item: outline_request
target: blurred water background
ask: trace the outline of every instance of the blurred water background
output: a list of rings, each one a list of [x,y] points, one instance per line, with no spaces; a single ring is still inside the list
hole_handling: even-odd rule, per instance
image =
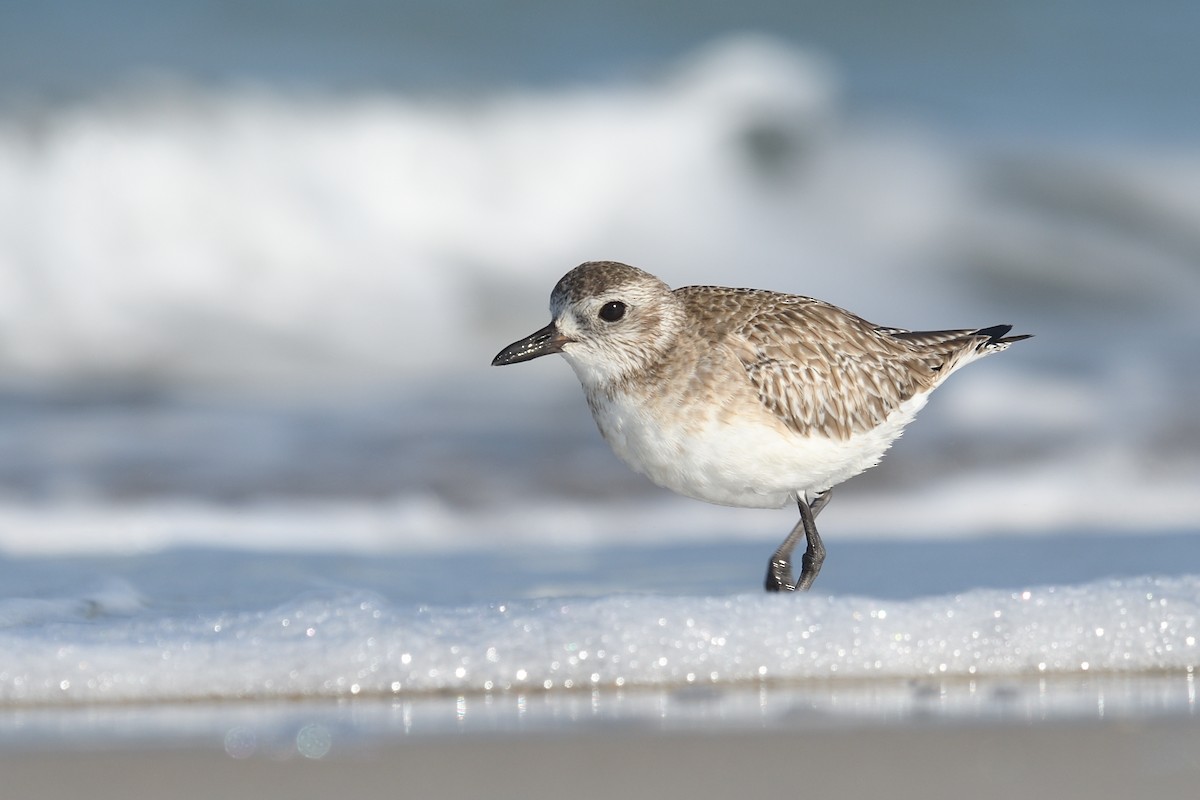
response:
[[[0,568],[9,652],[33,653],[0,676],[6,698],[102,696],[96,652],[115,658],[109,673],[135,684],[147,652],[160,656],[212,627],[172,626],[199,613],[290,617],[281,605],[317,589],[331,618],[376,603],[452,606],[517,598],[657,592],[709,595],[752,591],[793,513],[718,509],[660,491],[619,464],[597,435],[570,369],[553,359],[498,371],[487,365],[499,348],[546,323],[548,291],[577,262],[607,257],[639,265],[670,282],[755,286],[823,297],[879,323],[919,329],[1009,323],[1037,337],[953,377],[879,468],[843,487],[822,520],[830,553],[820,590],[909,599],[943,592],[1197,573],[1200,502],[1200,136],[1200,7],[1186,2],[828,3],[561,3],[53,0],[0,6]],[[114,626],[82,661],[60,647],[110,615]],[[104,644],[137,635],[154,641],[131,655]],[[235,647],[225,664],[266,681]]]

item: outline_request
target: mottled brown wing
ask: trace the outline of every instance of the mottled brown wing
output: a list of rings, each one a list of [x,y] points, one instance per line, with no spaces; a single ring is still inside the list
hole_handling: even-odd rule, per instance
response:
[[[719,339],[735,351],[762,403],[794,431],[842,439],[877,426],[903,401],[934,383],[939,360],[897,338],[891,333],[837,307],[811,298],[749,290],[721,290],[711,287],[687,287],[708,290],[692,298],[728,321]]]

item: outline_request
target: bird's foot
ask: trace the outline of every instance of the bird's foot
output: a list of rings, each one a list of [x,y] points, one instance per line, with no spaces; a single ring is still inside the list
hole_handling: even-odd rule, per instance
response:
[[[802,567],[800,575],[793,590],[804,592],[809,591],[819,572],[825,555],[824,548],[818,541],[817,547],[806,550],[802,557]]]

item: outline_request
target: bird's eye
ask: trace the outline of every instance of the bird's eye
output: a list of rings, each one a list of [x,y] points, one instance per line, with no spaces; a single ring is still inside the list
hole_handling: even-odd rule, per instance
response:
[[[610,323],[618,321],[625,315],[626,307],[624,303],[617,301],[612,301],[605,304],[600,310],[598,314],[599,318],[604,321]]]

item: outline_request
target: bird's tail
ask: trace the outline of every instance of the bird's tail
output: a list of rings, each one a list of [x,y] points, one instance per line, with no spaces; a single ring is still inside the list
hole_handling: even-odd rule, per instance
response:
[[[893,328],[881,328],[877,330],[922,350],[930,357],[930,369],[940,374],[940,381],[962,366],[990,354],[1006,350],[1011,344],[1032,337],[1028,335],[1006,336],[1013,326],[1004,324],[977,329],[957,329],[933,331],[911,331]]]
[[[988,337],[977,345],[977,349],[983,352],[998,352],[1004,350],[1012,343],[1026,339],[1031,338],[1032,334],[1009,336],[1005,335],[1012,329],[1012,325],[1002,324],[976,330],[969,335],[973,337]]]
[[[974,344],[974,349],[983,352],[996,352],[1007,348],[1011,343],[1032,337],[1028,335],[1004,336],[1012,329],[1011,325],[1004,324],[978,329],[957,329],[930,331],[911,331],[903,329],[879,327],[878,331],[916,346],[935,348],[946,345],[954,349]]]

